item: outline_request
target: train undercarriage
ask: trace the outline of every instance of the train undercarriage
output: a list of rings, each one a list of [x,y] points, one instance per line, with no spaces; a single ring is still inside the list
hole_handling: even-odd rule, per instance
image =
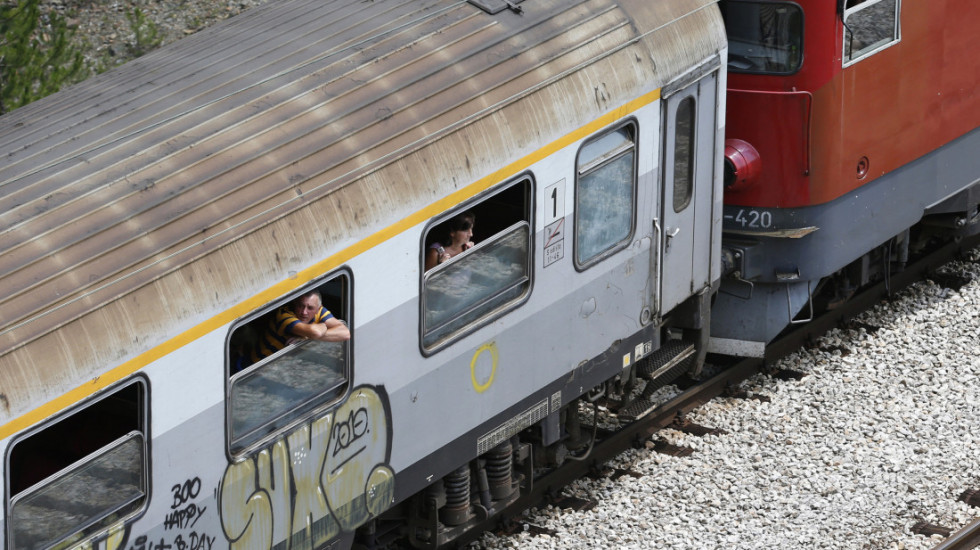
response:
[[[593,460],[591,452],[597,441],[603,437],[599,415],[612,415],[625,425],[645,415],[659,405],[653,397],[657,390],[684,376],[694,378],[699,375],[706,354],[707,334],[706,314],[710,293],[695,297],[676,309],[659,330],[660,346],[658,350],[623,369],[608,359],[618,354],[609,353],[604,370],[613,374],[534,425],[519,432],[480,456],[463,464],[359,529],[356,534],[354,548],[369,549],[405,548],[430,549],[453,547],[471,539],[486,528],[487,520],[499,514],[530,493],[537,480],[572,461],[585,462]]]

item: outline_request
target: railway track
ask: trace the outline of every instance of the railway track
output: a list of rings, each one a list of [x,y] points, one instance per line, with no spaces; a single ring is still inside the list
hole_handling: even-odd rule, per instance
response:
[[[853,325],[854,318],[874,305],[916,282],[928,277],[936,278],[935,269],[980,244],[980,239],[974,238],[939,247],[907,266],[905,270],[885,281],[865,289],[839,308],[822,315],[784,335],[768,347],[764,358],[735,360],[722,357],[708,357],[716,374],[699,381],[683,379],[677,382],[678,392],[645,415],[614,430],[597,430],[597,440],[587,457],[581,460],[569,461],[559,468],[534,479],[531,489],[504,512],[491,517],[481,526],[453,542],[452,547],[461,547],[472,541],[484,531],[493,531],[502,535],[522,530],[540,529],[521,521],[518,517],[523,510],[544,505],[585,511],[596,504],[591,501],[562,496],[562,489],[574,481],[587,476],[606,476],[614,478],[626,475],[643,475],[627,470],[621,471],[602,466],[629,448],[648,446],[659,452],[682,454],[689,451],[652,438],[657,432],[669,427],[697,435],[712,433],[713,428],[696,425],[686,421],[687,414],[718,396],[767,399],[741,390],[740,385],[751,376],[763,372],[777,378],[798,378],[802,374],[789,370],[776,370],[770,367],[780,359],[811,343],[831,329]],[[980,523],[976,523],[974,534],[958,534],[948,540],[969,540],[980,535]],[[877,329],[872,326],[860,326],[870,333]],[[973,548],[952,545],[945,548]]]
[[[936,546],[933,550],[970,550],[980,546],[980,517],[950,536],[942,543]]]
[[[970,550],[980,546],[980,517],[957,531],[950,528],[925,521],[921,521],[912,526],[910,531],[915,534],[931,537],[937,535],[946,539],[941,543],[935,546],[933,550]],[[970,489],[963,492],[957,500],[964,502],[972,507],[980,508],[980,490]]]

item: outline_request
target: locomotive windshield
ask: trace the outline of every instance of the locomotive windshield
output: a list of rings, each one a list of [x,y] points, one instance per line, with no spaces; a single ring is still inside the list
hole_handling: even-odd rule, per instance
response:
[[[728,69],[733,72],[765,74],[789,74],[797,71],[803,62],[803,13],[798,5],[785,2],[728,0],[719,3],[725,21],[729,42]]]

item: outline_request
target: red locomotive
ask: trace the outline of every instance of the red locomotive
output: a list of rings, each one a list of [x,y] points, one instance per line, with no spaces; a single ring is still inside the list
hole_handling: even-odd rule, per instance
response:
[[[798,0],[794,1],[728,0],[721,2],[729,39],[724,215],[724,260],[729,271],[712,316],[716,346],[728,351],[757,352],[790,322],[808,319],[813,312],[846,298],[853,289],[882,277],[905,261],[911,248],[924,246],[938,231],[953,236],[978,231],[977,184],[980,172],[980,100],[973,87],[980,78],[980,59],[968,53],[980,18],[980,3],[970,0]]]

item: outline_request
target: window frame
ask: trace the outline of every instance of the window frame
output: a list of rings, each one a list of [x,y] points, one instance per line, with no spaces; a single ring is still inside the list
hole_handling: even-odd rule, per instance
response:
[[[534,283],[535,235],[534,225],[536,180],[531,172],[526,172],[494,186],[470,200],[444,212],[431,220],[423,229],[420,241],[419,315],[419,344],[421,355],[429,357],[519,307],[528,300],[532,292]],[[432,332],[451,324],[452,320],[441,323],[434,327],[427,327],[426,283],[430,279],[454,266],[477,256],[480,251],[488,248],[514,234],[522,227],[526,227],[528,232],[524,271],[524,279],[480,300],[471,307],[457,312],[455,319],[479,311],[481,307],[504,295],[510,290],[524,287],[519,295],[502,303],[494,305],[445,335],[439,336],[433,341],[427,341]],[[492,199],[508,192],[519,192],[518,187],[524,186],[522,201],[523,214],[515,222],[502,224],[498,231],[477,241],[472,249],[428,270],[425,269],[425,257],[432,232],[439,228],[453,217],[467,211],[478,210]],[[476,216],[475,226],[480,227],[484,214]]]
[[[901,8],[902,0],[865,0],[854,6],[845,8],[841,18],[843,29],[842,47],[841,51],[842,67],[847,67],[866,59],[901,42]],[[848,18],[856,13],[869,9],[876,5],[894,1],[894,23],[892,37],[888,42],[865,50],[859,50],[859,54],[855,58],[853,50],[849,57],[847,53],[848,42],[853,39],[854,34],[847,22]]]
[[[73,474],[85,472],[87,468],[133,441],[138,441],[140,471],[133,473],[139,478],[137,490],[142,494],[118,503],[77,525],[74,529],[46,542],[49,547],[74,547],[104,536],[109,529],[121,522],[130,523],[142,516],[148,509],[152,490],[152,476],[150,470],[151,443],[149,410],[150,384],[144,375],[136,375],[102,391],[97,397],[78,404],[47,422],[37,426],[19,436],[11,442],[6,451],[5,523],[6,549],[17,550],[14,526],[15,508],[20,502],[40,494],[46,489],[57,488],[58,484],[70,479]],[[137,401],[133,409],[137,416],[135,426],[123,431],[113,439],[14,493],[12,482],[13,457],[19,445],[43,441],[34,438],[50,438],[59,436],[57,431],[44,435],[48,429],[71,427],[70,420],[87,420],[83,415],[110,412],[96,407],[106,406],[110,398],[117,396],[131,388],[135,390]],[[36,453],[40,449],[27,449],[27,453]]]
[[[698,123],[698,94],[691,94],[682,98],[674,111],[674,126],[671,130],[673,137],[673,149],[670,153],[670,159],[672,166],[671,173],[673,177],[671,184],[672,195],[671,200],[671,207],[675,213],[683,212],[691,203],[693,198],[695,174],[698,160],[696,154],[698,135],[697,131]],[[690,117],[688,134],[684,137],[688,140],[687,169],[685,173],[685,192],[683,202],[677,203],[678,178],[679,137],[680,117],[681,109],[688,105],[692,106],[689,111]]]
[[[632,117],[608,127],[585,139],[579,147],[575,156],[573,193],[574,197],[573,264],[577,271],[584,271],[600,263],[607,258],[628,247],[636,231],[637,219],[637,204],[639,173],[640,139],[639,122]],[[624,237],[612,243],[583,261],[579,260],[580,242],[580,229],[583,224],[581,215],[583,210],[580,200],[582,196],[580,184],[583,177],[594,173],[599,169],[610,165],[629,151],[633,154],[630,202],[630,226]],[[632,145],[627,148],[620,146],[583,165],[580,159],[583,152],[587,146],[607,136],[625,128],[630,128]]]
[[[260,448],[324,411],[337,406],[348,396],[352,388],[354,369],[353,352],[354,326],[354,279],[352,271],[346,265],[333,270],[253,311],[233,324],[229,329],[225,341],[225,371],[226,375],[225,402],[225,445],[227,454],[232,461]],[[237,437],[234,430],[234,414],[236,410],[234,396],[235,385],[255,376],[265,367],[306,348],[315,345],[316,341],[306,340],[289,344],[272,354],[246,367],[239,372],[232,372],[232,339],[236,331],[254,323],[263,324],[275,311],[308,292],[320,290],[339,278],[343,278],[340,300],[343,309],[339,313],[329,307],[330,312],[349,327],[351,336],[349,340],[336,343],[344,346],[343,377],[341,381],[286,407]]]
[[[790,76],[795,74],[802,70],[805,60],[806,54],[805,50],[806,46],[806,13],[803,9],[797,2],[777,0],[727,0],[722,3],[728,6],[738,4],[773,4],[783,7],[793,7],[797,12],[800,20],[799,49],[799,59],[795,66],[791,69],[783,71],[742,69],[731,65],[732,48],[729,44],[729,59],[727,65],[727,71],[731,73],[770,76]],[[726,32],[728,24],[726,19]]]

